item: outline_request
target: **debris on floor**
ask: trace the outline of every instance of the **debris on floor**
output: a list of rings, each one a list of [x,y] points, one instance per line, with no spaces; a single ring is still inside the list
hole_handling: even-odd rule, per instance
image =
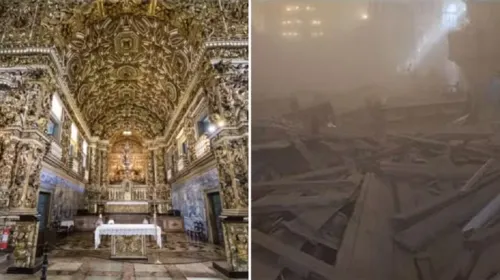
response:
[[[420,280],[483,280],[500,278],[500,267],[497,262],[500,245],[500,133],[496,124],[468,125],[462,121],[464,101],[447,102],[388,107],[371,108],[334,117],[309,117],[293,118],[289,116],[265,121],[253,121],[252,131],[252,274],[256,279],[271,280],[279,279]],[[322,128],[311,133],[309,122],[314,122]]]

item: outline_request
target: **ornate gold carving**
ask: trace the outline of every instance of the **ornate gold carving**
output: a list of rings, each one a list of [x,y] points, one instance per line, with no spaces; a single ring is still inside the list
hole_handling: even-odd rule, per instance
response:
[[[165,163],[164,149],[159,147],[156,151],[156,182],[163,185],[167,183],[166,182]]]
[[[64,112],[63,117],[61,136],[61,140],[60,142],[62,150],[62,155],[61,160],[68,168],[71,164],[72,160],[72,156],[70,155],[71,137],[71,126],[72,122],[66,112]]]
[[[40,70],[30,70],[26,71],[6,72],[0,74],[0,127],[10,127],[15,126],[22,127],[26,129],[36,129],[45,132],[48,119],[48,114],[50,107],[50,100],[52,95],[47,86],[48,82],[47,76],[45,72]]]
[[[37,243],[38,226],[38,222],[17,222],[16,223],[13,229],[12,244],[15,248],[13,253],[14,261],[14,266],[24,268],[33,267],[35,262],[35,255]]]
[[[113,251],[114,253],[112,257],[126,257],[141,256],[145,256],[145,240],[144,236],[134,235],[130,236],[115,236],[111,237],[114,238],[112,246],[114,246]]]
[[[101,182],[100,182],[103,188],[104,188],[103,191],[106,191],[104,190],[109,184],[109,178],[108,169],[109,165],[108,158],[108,151],[106,150],[102,150],[101,153],[101,158],[102,156],[101,163]]]
[[[78,164],[78,173],[82,176],[84,175],[83,158],[83,139],[80,133],[78,134],[77,145],[77,153],[76,157]]]
[[[231,61],[221,61],[213,66],[217,72],[216,78],[207,84],[207,92],[209,107],[212,119],[215,122],[222,120],[228,126],[237,127],[248,122],[248,64],[234,63]]]
[[[147,213],[149,212],[149,208],[148,204],[106,204],[105,207],[105,212],[108,213]]]
[[[12,172],[15,162],[16,153],[17,149],[18,139],[13,138],[10,134],[0,134],[0,185],[0,209],[7,209],[9,206],[9,188],[11,184],[12,180]]]
[[[245,222],[237,223],[233,223],[225,221],[223,222],[225,241],[225,246],[227,258],[231,267],[233,271],[248,271],[248,224]]]
[[[228,137],[222,136],[217,136],[221,138],[215,140],[213,143],[215,156],[218,166],[221,195],[224,209],[248,209],[248,140],[247,136],[232,136]]]
[[[34,209],[37,207],[38,197],[38,192],[40,181],[40,174],[42,162],[46,147],[42,144],[31,141],[23,141],[18,144],[16,152],[16,161],[13,173],[14,175],[12,183],[9,192],[9,198],[10,208],[23,209]]]
[[[128,143],[130,148],[131,165],[130,176],[129,180],[130,180],[138,184],[145,184],[146,171],[147,167],[147,152],[141,143],[141,139],[131,136],[119,138],[113,142],[109,157],[109,181],[113,184],[120,184],[125,178],[125,168],[123,164],[123,151],[126,144]]]
[[[195,126],[192,118],[188,117],[186,117],[184,126],[184,130],[187,142],[188,151],[187,156],[188,163],[191,163],[195,161],[196,157],[195,144],[196,146]]]
[[[153,198],[153,195],[155,191],[155,183],[154,164],[154,154],[153,150],[149,150],[147,154],[148,158],[147,159],[147,175],[146,180],[147,178],[148,192],[148,198],[151,199]]]

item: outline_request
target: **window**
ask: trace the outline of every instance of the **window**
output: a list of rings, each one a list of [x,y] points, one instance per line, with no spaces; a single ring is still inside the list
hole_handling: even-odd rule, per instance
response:
[[[83,161],[82,162],[83,168],[86,168],[87,155],[88,145],[86,141],[84,139],[82,146]]]
[[[182,153],[183,155],[187,155],[187,144],[188,143],[184,142],[182,144]]]
[[[442,20],[442,24],[444,28],[449,29],[457,28],[462,20],[466,13],[467,7],[463,1],[459,0],[451,0],[446,2],[445,3],[443,9]]]
[[[71,139],[73,142],[77,142],[78,140],[78,129],[74,123],[71,126]]]
[[[205,115],[205,116],[200,119],[197,123],[197,128],[198,134],[197,136],[199,137],[207,133],[209,133],[210,123],[208,116]]]
[[[52,98],[51,109],[51,115],[47,125],[47,134],[53,138],[57,141],[61,140],[60,139],[60,129],[63,111],[62,103],[61,102],[57,94],[54,94]]]
[[[58,122],[60,122],[62,118],[63,109],[62,104],[57,94],[54,94],[52,99],[51,110],[52,115],[55,117]]]
[[[47,125],[47,134],[50,136],[55,137],[57,134],[57,124],[54,119],[50,118]]]
[[[77,150],[78,134],[78,130],[75,124],[73,123],[72,122],[71,129],[71,136],[70,153],[70,157],[73,157],[75,153]]]

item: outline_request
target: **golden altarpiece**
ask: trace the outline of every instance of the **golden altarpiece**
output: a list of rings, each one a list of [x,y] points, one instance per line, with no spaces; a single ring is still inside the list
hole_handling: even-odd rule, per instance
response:
[[[14,266],[11,270],[36,271],[37,228],[39,224],[36,213],[41,167],[45,163],[65,171],[85,183],[88,209],[93,216],[106,209],[106,202],[122,200],[147,201],[149,210],[165,212],[171,209],[171,185],[180,176],[187,176],[202,161],[212,160],[218,170],[223,211],[223,228],[227,263],[214,265],[227,273],[247,272],[248,222],[248,1],[162,0],[56,0],[46,1],[0,0],[0,141],[0,211],[2,215],[15,216],[12,239]],[[208,137],[208,151],[200,154],[196,149],[198,144],[193,135],[196,129],[192,111],[199,106],[207,108],[211,122],[218,125],[217,131]],[[62,153],[56,160],[52,154],[53,139],[47,132],[53,94],[59,96],[64,106],[67,117],[60,125],[62,133],[58,143]],[[174,152],[177,146],[176,136],[182,131],[185,136],[187,152],[180,155]],[[75,144],[70,141],[70,128],[73,123],[80,133]],[[82,142],[88,143],[87,154],[82,153]]]

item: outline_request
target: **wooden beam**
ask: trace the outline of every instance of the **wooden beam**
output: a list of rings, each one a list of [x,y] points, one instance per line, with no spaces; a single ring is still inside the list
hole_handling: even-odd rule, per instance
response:
[[[497,184],[491,184],[474,192],[475,195],[463,196],[440,211],[431,215],[411,226],[407,229],[400,232],[395,236],[395,240],[405,248],[413,252],[417,251],[432,241],[439,235],[446,232],[451,228],[459,226],[476,213],[490,200],[492,196],[496,195],[500,190]]]
[[[406,178],[409,176],[415,176],[431,178],[452,179],[467,179],[477,171],[477,166],[472,165],[456,167],[457,166],[449,166],[438,168],[430,164],[397,163],[393,162],[385,161],[380,162],[380,169],[384,172],[391,176],[396,177]]]
[[[412,211],[406,213],[402,213],[394,216],[393,220],[394,226],[397,230],[401,230],[406,228],[431,215],[453,204],[462,199],[470,196],[475,193],[476,190],[485,186],[489,183],[497,179],[500,175],[499,173],[490,173],[483,177],[480,181],[475,188],[468,188],[468,190],[461,192],[456,192],[445,194],[439,197],[427,204],[418,207]]]
[[[466,224],[462,230],[463,233],[467,235],[483,227],[490,221],[499,213],[500,209],[500,193],[495,198],[488,203],[483,209]]]
[[[494,159],[489,159],[486,163],[479,168],[466,183],[466,184],[459,190],[463,192],[468,190],[476,186],[479,181],[489,170],[492,165],[496,163]]]
[[[336,269],[343,275],[347,275],[350,277],[344,279],[391,279],[393,271],[392,265],[394,248],[392,237],[392,226],[390,222],[390,218],[394,214],[393,195],[391,189],[378,180],[373,173],[368,173],[361,188],[359,197],[356,201],[355,210],[348,223],[337,257]]]
[[[273,252],[285,260],[285,262],[290,263],[290,270],[296,267],[301,274],[304,270],[313,272],[328,279],[336,279],[332,277],[337,274],[333,266],[331,266],[309,255],[282,243],[281,241],[271,236],[265,234],[257,230],[253,229],[252,232],[252,242],[253,242]]]

